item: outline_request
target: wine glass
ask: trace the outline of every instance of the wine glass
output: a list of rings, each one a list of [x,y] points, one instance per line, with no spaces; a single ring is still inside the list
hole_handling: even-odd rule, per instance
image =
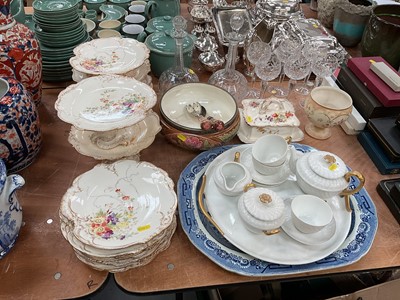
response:
[[[258,92],[254,89],[255,77],[256,79],[255,72],[255,66],[261,61],[269,61],[271,57],[272,51],[270,45],[262,41],[252,41],[246,50],[246,55],[248,60],[253,66],[251,74],[251,85],[252,89],[249,90],[248,95],[248,96],[252,97],[253,96],[257,97],[258,96]]]
[[[269,60],[260,60],[257,64],[255,68],[255,72],[262,81],[262,89],[261,96],[264,98],[269,95],[273,95],[276,94],[276,87],[269,85],[269,82],[275,79],[280,75],[281,71],[281,62],[273,52]]]
[[[311,64],[311,68],[312,72],[316,75],[315,83],[315,87],[317,87],[321,85],[324,78],[328,76],[331,76],[336,69],[339,65],[339,64],[338,60],[335,55],[331,53],[327,53],[324,57],[319,57]]]
[[[310,72],[311,68],[311,64],[309,60],[302,54],[299,55],[295,54],[291,56],[290,56],[287,61],[284,65],[284,71],[285,75],[289,78],[289,82],[288,89],[289,93],[291,92],[296,84],[297,80],[301,80],[305,78]]]
[[[279,79],[279,83],[281,83],[285,75],[284,70],[284,65],[288,60],[291,57],[293,57],[300,54],[302,45],[299,41],[292,39],[284,39],[278,46],[274,51],[276,55],[281,62],[282,68],[281,66],[281,71]],[[286,89],[282,87],[278,87],[276,88],[277,96],[284,97],[286,97],[289,93],[288,89]]]
[[[319,40],[309,39],[305,43],[302,49],[302,53],[309,61],[311,63],[317,58],[327,55],[329,48],[329,44],[323,41]],[[304,96],[310,94],[310,89],[314,86],[313,82],[309,80],[311,75],[312,71],[311,68],[309,72],[303,82],[303,84],[297,86],[295,89],[296,92]]]

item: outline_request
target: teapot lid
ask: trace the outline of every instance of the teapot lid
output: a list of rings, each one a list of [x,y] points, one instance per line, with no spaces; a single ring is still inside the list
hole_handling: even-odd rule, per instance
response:
[[[246,192],[243,196],[243,201],[244,207],[251,216],[259,220],[269,222],[277,220],[281,218],[285,210],[285,206],[283,200],[274,192],[266,188],[253,188]]]
[[[329,152],[321,151],[316,151],[310,153],[308,157],[308,164],[312,170],[314,172],[318,175],[327,179],[337,179],[342,177],[347,173],[347,168],[345,164],[342,159],[335,155]]]
[[[7,177],[7,171],[6,166],[3,160],[1,158],[0,160],[0,194],[2,193]]]

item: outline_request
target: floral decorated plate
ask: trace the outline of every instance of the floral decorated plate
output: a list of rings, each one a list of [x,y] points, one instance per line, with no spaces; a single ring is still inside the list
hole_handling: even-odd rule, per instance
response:
[[[100,75],[85,79],[76,84],[71,85],[60,93],[55,105],[59,118],[64,121],[73,125],[79,129],[85,130],[104,131],[127,127],[137,123],[145,118],[148,110],[156,104],[157,98],[156,94],[153,89],[146,84],[138,81],[130,77],[115,75]]]
[[[108,164],[100,164],[87,172],[77,177],[62,199],[63,215],[70,220],[74,225],[73,233],[78,240],[85,244],[104,249],[117,249],[130,247],[139,243],[146,243],[170,225],[173,219],[177,204],[177,198],[173,188],[173,182],[166,172],[147,162],[139,162],[127,159]]]
[[[158,115],[151,110],[143,120],[127,128],[120,129],[116,129],[116,131],[122,131],[120,130],[128,131],[129,136],[123,140],[119,141],[118,144],[111,148],[109,147],[104,147],[97,145],[98,142],[94,141],[93,136],[99,132],[84,130],[79,130],[72,126],[68,140],[77,151],[82,154],[88,156],[101,160],[114,160],[126,157],[130,157],[135,155],[152,144],[157,133],[161,130],[160,121]]]
[[[75,56],[70,58],[70,63],[73,68],[83,73],[96,75],[105,74],[123,74],[133,70],[139,67],[149,58],[150,52],[148,48],[142,43],[134,39],[126,38],[111,37],[109,38],[97,39],[81,44],[74,49]]]

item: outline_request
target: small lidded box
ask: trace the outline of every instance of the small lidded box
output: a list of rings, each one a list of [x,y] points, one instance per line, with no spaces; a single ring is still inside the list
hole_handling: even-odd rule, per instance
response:
[[[294,107],[288,100],[275,97],[271,97],[266,99],[244,99],[242,102],[243,109],[241,110],[242,118],[240,128],[238,135],[241,140],[246,143],[253,143],[260,137],[265,134],[278,134],[284,137],[291,137],[293,141],[299,141],[304,138],[304,134],[299,128],[300,122],[298,118],[296,117]]]

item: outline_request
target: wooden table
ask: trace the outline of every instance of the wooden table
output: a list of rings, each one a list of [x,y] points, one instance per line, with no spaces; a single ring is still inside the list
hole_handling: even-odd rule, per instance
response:
[[[15,299],[29,299],[72,298],[87,295],[98,289],[106,280],[108,273],[94,270],[79,261],[76,257],[71,246],[61,235],[58,211],[61,198],[74,179],[79,175],[93,168],[100,161],[79,154],[67,141],[70,126],[59,119],[54,108],[54,103],[58,95],[69,83],[45,84],[42,103],[39,109],[43,139],[43,145],[39,155],[32,165],[19,173],[27,180],[25,185],[17,194],[23,209],[24,225],[14,249],[0,261],[0,298]],[[400,227],[374,188],[380,180],[397,176],[382,176],[357,141],[355,136],[347,136],[340,127],[335,127],[331,139],[324,141],[315,140],[306,135],[302,143],[333,152],[342,158],[351,167],[365,174],[367,179],[365,187],[376,205],[379,221],[379,227],[372,248],[360,261],[345,267],[323,271],[306,273],[289,276],[263,277],[246,277],[226,271],[215,264],[193,246],[179,224],[168,249],[157,256],[152,262],[145,266],[114,275],[117,282],[123,289],[135,293],[174,292],[189,289],[199,289],[251,282],[258,282],[299,278],[400,268]],[[182,170],[198,154],[175,147],[167,142],[159,133],[153,144],[141,152],[141,160],[150,162],[167,171],[176,184]],[[297,114],[302,123],[301,128],[304,129],[305,117],[298,105],[300,99],[290,96],[297,110]],[[210,73],[200,72],[201,81],[207,81]],[[236,137],[231,144],[242,143]],[[155,90],[158,80],[154,79]]]

